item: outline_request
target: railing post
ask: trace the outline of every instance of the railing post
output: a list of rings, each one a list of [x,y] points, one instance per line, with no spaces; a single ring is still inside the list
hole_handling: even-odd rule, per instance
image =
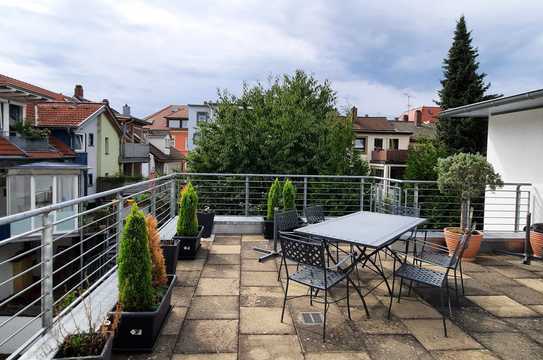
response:
[[[375,189],[374,183],[371,183],[370,186],[370,192],[369,207],[370,211],[371,211],[375,212],[374,205],[374,198],[375,194],[374,194],[376,187]]]
[[[175,213],[176,193],[176,186],[175,179],[172,179],[171,183],[170,184],[170,219],[172,219],[175,217]]]
[[[41,303],[42,309],[42,327],[47,329],[51,327],[53,323],[53,258],[53,222],[51,218],[52,214],[48,212],[42,215],[43,219],[42,242],[43,244],[41,262],[42,260],[41,270],[42,282],[41,293],[42,299]]]
[[[156,191],[157,187],[155,185],[155,187],[151,189],[150,209],[150,213],[155,217],[156,217]]]
[[[245,203],[244,210],[245,216],[248,216],[249,212],[249,176],[246,176],[245,179]]]
[[[413,203],[415,208],[418,208],[419,202],[419,190],[418,183],[415,183],[414,186],[414,196]]]
[[[363,211],[364,209],[364,192],[365,182],[364,178],[361,178],[360,181],[360,211]]]
[[[123,197],[121,193],[118,193],[117,196],[117,237],[116,235],[117,241],[117,249],[120,243],[120,238],[123,230],[124,224],[123,219],[123,212],[124,202]]]
[[[307,206],[307,202],[308,184],[308,180],[306,176],[304,176],[303,183],[303,205],[304,213]]]
[[[515,207],[515,212],[514,227],[514,231],[517,232],[519,228],[520,218],[520,207],[521,193],[520,191],[521,185],[517,185],[516,188]]]

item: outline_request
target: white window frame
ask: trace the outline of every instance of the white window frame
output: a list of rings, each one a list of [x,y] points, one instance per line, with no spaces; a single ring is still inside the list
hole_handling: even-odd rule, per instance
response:
[[[177,129],[181,127],[181,120],[175,119],[171,119],[173,120],[168,120],[168,126],[169,128],[173,128]],[[178,126],[173,126],[176,125]]]
[[[88,147],[92,147],[96,146],[93,144],[95,144],[94,133],[89,133],[88,136]],[[92,143],[91,141],[92,138]]]
[[[86,140],[85,142],[86,138],[85,133],[74,133],[74,150],[76,152],[80,152],[78,153],[85,152],[86,150]],[[75,146],[76,141],[75,138],[78,138],[76,137],[81,137],[82,140],[80,144],[81,144],[81,148],[80,149],[76,149]]]
[[[205,111],[197,111],[196,116],[196,117],[197,122],[204,121],[202,122],[207,122],[209,119],[209,113]],[[205,119],[200,119],[200,115],[203,115],[204,113]]]

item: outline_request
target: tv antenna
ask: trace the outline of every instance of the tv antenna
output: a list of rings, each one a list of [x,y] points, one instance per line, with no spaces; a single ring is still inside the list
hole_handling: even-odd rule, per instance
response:
[[[406,92],[402,94],[407,97],[407,110],[409,111],[411,107],[411,102],[410,100],[415,97],[409,93]]]

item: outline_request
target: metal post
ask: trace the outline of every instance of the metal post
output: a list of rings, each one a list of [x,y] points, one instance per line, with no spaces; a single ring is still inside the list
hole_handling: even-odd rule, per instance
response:
[[[364,192],[365,182],[364,178],[361,178],[360,181],[360,211],[363,211],[364,209]]]
[[[175,216],[175,212],[176,196],[176,191],[175,180],[172,180],[170,184],[170,217],[172,220]]]
[[[118,193],[117,196],[117,237],[116,235],[117,241],[117,249],[120,243],[120,238],[123,230],[124,224],[123,212],[124,202],[123,197],[121,193]]]
[[[41,304],[42,308],[42,327],[47,329],[51,327],[53,323],[53,258],[53,227],[52,214],[48,212],[43,214],[43,220],[42,241],[43,243],[41,272],[42,270],[42,285],[41,290],[42,300]]]
[[[249,212],[249,176],[246,176],[245,179],[245,216],[248,216]]]
[[[308,181],[307,177],[304,177],[303,188],[303,204],[304,212],[307,207],[307,195],[308,185]]]
[[[370,194],[369,205],[370,211],[374,211],[375,212],[373,197],[374,199],[374,192],[375,188],[373,182],[370,186]]]
[[[514,230],[516,233],[519,229],[520,215],[520,206],[521,194],[520,189],[521,185],[517,185],[516,188],[515,207],[515,215],[514,226]]]
[[[155,218],[156,216],[156,186],[151,190],[150,208],[150,212]]]
[[[523,264],[529,265],[531,260],[532,255],[532,251],[530,241],[531,214],[532,213],[528,212],[526,218],[526,227],[524,243],[524,249],[525,249],[524,253]]]
[[[419,190],[418,183],[415,183],[414,186],[414,196],[413,203],[415,208],[418,208],[419,206]]]

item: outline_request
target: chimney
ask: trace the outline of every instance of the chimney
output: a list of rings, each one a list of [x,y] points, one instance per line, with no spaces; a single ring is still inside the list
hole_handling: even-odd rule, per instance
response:
[[[108,99],[104,99],[103,98],[102,103],[109,106],[109,100]]]
[[[83,86],[79,84],[76,84],[74,90],[74,97],[79,99],[83,99],[84,97],[84,93]]]
[[[353,121],[356,120],[358,115],[357,114],[357,107],[355,106],[353,106],[351,110],[351,113]]]
[[[130,105],[129,107],[126,103],[123,107],[122,112],[124,116],[130,116],[130,111],[131,113]]]
[[[420,127],[422,124],[422,114],[420,110],[417,110],[415,113],[415,123],[416,127]]]

